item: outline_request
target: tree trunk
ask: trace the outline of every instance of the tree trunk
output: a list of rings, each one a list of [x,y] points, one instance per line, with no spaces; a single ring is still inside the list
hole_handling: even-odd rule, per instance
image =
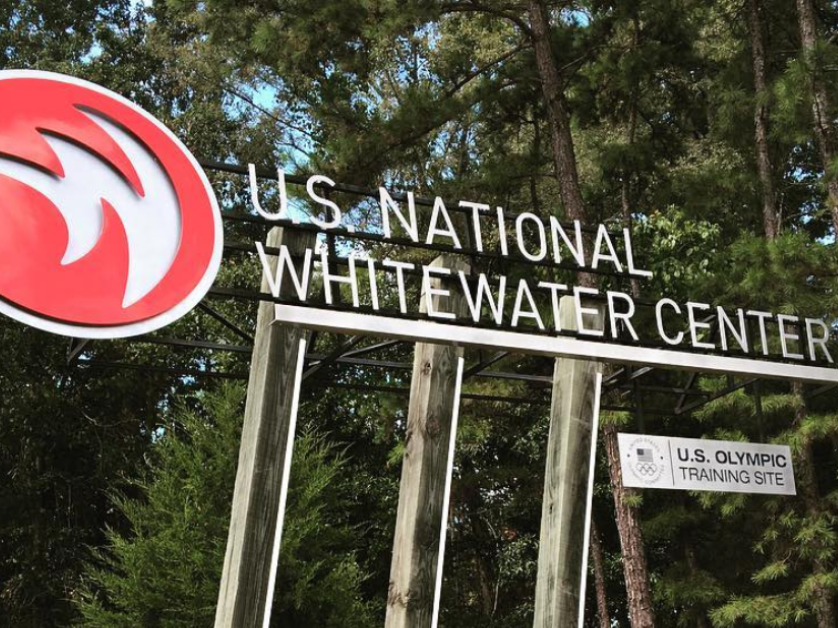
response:
[[[623,227],[631,230],[632,224],[632,200],[631,189],[632,173],[630,168],[624,168],[621,185],[621,211]],[[631,88],[631,92],[629,96],[629,116],[627,134],[627,144],[630,151],[635,143],[638,117],[638,105],[637,101],[639,86],[636,80]],[[633,17],[633,28],[632,47],[634,52],[639,47],[641,32],[639,18],[636,13]],[[638,277],[630,277],[630,290],[633,297],[640,297],[640,283]]]
[[[752,64],[754,77],[755,99],[754,121],[755,127],[755,146],[762,201],[763,224],[766,237],[772,241],[779,233],[780,227],[773,176],[773,171],[768,142],[768,108],[766,100],[767,88],[765,62],[764,31],[762,16],[762,0],[747,0],[746,5],[748,25],[751,42]]]
[[[533,46],[551,131],[551,148],[562,201],[568,219],[586,222],[587,216],[579,185],[577,164],[570,126],[570,120],[556,57],[552,48],[549,11],[541,0],[528,0],[528,11]],[[616,431],[612,428],[611,435],[606,429],[606,446],[612,479],[612,490],[617,508],[617,523],[620,534],[632,628],[653,628],[654,621],[648,572],[639,521],[639,512],[626,503],[630,491],[622,486]],[[595,283],[593,276],[584,272],[579,278],[580,285],[590,286]]]
[[[474,563],[477,570],[480,596],[480,604],[482,615],[487,618],[491,618],[494,612],[494,592],[492,588],[492,579],[489,573],[489,569],[483,554],[477,552],[474,558]]]
[[[685,545],[685,552],[686,562],[691,575],[694,577],[698,576],[700,571],[694,549],[691,542],[688,541]],[[712,628],[708,619],[705,609],[699,607],[696,611],[696,628]]]
[[[44,492],[39,490],[35,497],[36,505],[33,526],[33,547],[34,559],[33,563],[41,573],[47,573],[50,559],[47,555],[47,545],[44,540],[47,538],[46,517],[47,510],[44,503]],[[45,625],[44,596],[36,593],[32,600],[32,614],[31,619],[33,628],[40,628]],[[35,456],[35,469],[38,480],[44,477],[44,459],[40,450]]]
[[[797,0],[797,5],[802,47],[809,69],[813,103],[813,120],[814,132],[820,149],[828,195],[828,205],[836,231],[838,232],[838,178],[830,175],[836,153],[836,138],[830,115],[831,110],[828,93],[819,69],[815,66],[817,39],[817,27],[813,0]]]
[[[542,86],[551,133],[551,145],[555,170],[559,185],[561,199],[568,219],[585,221],[586,213],[579,186],[577,165],[570,125],[570,118],[567,108],[560,74],[551,41],[551,31],[549,13],[545,5],[539,0],[529,0],[528,10],[537,67]]]
[[[529,0],[528,9],[533,47],[550,125],[552,153],[562,201],[568,219],[586,222],[587,216],[579,185],[577,164],[570,126],[570,120],[556,57],[552,48],[549,11],[541,0]],[[628,506],[626,499],[630,492],[622,486],[616,437],[616,430],[610,436],[606,436],[609,464],[612,476],[612,489],[617,507],[617,524],[620,533],[632,628],[653,628],[654,622],[648,573],[637,509]],[[593,276],[584,272],[579,278],[580,285],[590,286],[595,283]]]
[[[530,193],[532,207],[532,211],[538,216],[543,217],[542,210],[537,187],[537,164],[540,164],[541,150],[541,142],[540,121],[534,111],[533,114],[533,132],[532,155],[533,161],[532,170],[532,174],[529,179]]]
[[[605,574],[604,561],[601,541],[598,530],[594,520],[592,518],[591,525],[591,553],[593,561],[598,621],[600,628],[611,628],[611,622],[608,607],[605,579]]]
[[[819,493],[811,443],[808,437],[800,454],[800,487],[808,516],[814,520],[822,516],[821,505],[821,498]],[[813,591],[813,605],[817,621],[818,628],[835,628],[837,615],[834,596],[827,587],[816,585]],[[799,427],[806,418],[807,410],[804,397],[804,385],[800,382],[794,382],[792,386],[792,392],[799,399],[795,413],[795,426]],[[823,576],[831,571],[826,561],[815,558],[812,563],[814,576]]]
[[[640,525],[639,508],[630,505],[630,498],[636,493],[635,489],[630,489],[623,486],[616,426],[610,424],[604,428],[604,439],[615,506],[617,525],[621,543],[630,622],[631,628],[654,628],[655,620],[648,574],[648,570]]]
[[[481,493],[476,490],[463,491],[460,498],[466,504],[464,509],[468,514],[462,515],[467,519],[474,545],[473,562],[477,576],[479,605],[483,616],[489,618],[493,615],[495,606],[495,595],[493,587],[494,576],[492,566],[487,554],[480,549],[482,540],[486,538],[488,530],[486,525],[481,525],[479,515],[483,508]],[[454,530],[454,509],[451,508],[449,524],[449,529]]]

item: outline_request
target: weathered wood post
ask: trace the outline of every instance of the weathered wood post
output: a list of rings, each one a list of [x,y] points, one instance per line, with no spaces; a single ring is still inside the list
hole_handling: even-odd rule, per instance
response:
[[[543,502],[535,604],[534,628],[569,628],[577,625],[579,612],[587,501],[592,439],[592,429],[597,379],[602,367],[597,362],[559,358],[555,361]],[[578,330],[574,297],[562,297],[560,305],[561,329]],[[585,317],[586,329],[602,329],[602,315]]]
[[[230,527],[214,628],[261,628],[268,625],[266,609],[270,609],[277,545],[277,526],[283,475],[286,470],[290,426],[295,404],[294,388],[301,342],[305,331],[301,329],[274,324],[274,303],[261,301],[258,311]],[[301,254],[315,242],[311,234],[273,228],[267,237],[267,247],[288,246],[292,254]],[[281,296],[285,296],[292,283],[284,280]],[[267,281],[263,276],[262,291],[269,292]]]
[[[427,628],[431,626],[439,549],[452,418],[456,399],[457,360],[463,356],[463,348],[417,342],[415,350],[407,428],[385,624],[386,628]],[[465,300],[460,291],[452,290],[450,296],[432,296],[432,304],[436,311],[464,314]],[[435,267],[450,268],[454,274],[459,270],[469,272],[468,263],[444,254],[430,264]],[[423,291],[420,310],[427,312],[427,300]],[[435,277],[430,283],[434,289],[445,284]]]

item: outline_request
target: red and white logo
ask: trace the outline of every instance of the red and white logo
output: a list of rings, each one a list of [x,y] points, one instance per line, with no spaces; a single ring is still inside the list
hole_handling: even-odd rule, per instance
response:
[[[95,84],[58,74],[30,71],[0,71],[0,313],[49,332],[88,338],[114,338],[136,335],[157,329],[183,316],[201,300],[214,280],[222,255],[222,226],[216,199],[203,171],[185,146],[162,124],[132,102]]]

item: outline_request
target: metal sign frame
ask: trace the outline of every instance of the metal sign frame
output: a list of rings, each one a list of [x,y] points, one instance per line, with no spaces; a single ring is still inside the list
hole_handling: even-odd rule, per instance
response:
[[[575,358],[641,366],[659,367],[716,374],[729,374],[818,383],[838,383],[838,369],[717,355],[590,341],[575,337],[534,335],[522,333],[417,320],[406,323],[401,319],[320,308],[304,307],[277,303],[275,309],[277,321],[290,325],[331,332],[381,336],[386,338],[447,344],[477,348],[501,350],[539,356]]]
[[[309,376],[323,369],[346,364],[368,368],[409,369],[411,364],[370,358],[369,354],[403,343],[426,342],[475,348],[481,350],[477,363],[469,367],[461,356],[457,362],[456,397],[448,453],[445,498],[447,503],[451,486],[458,414],[461,398],[518,403],[542,403],[536,399],[463,394],[463,381],[474,376],[517,380],[543,386],[550,385],[551,377],[499,371],[491,368],[510,354],[523,354],[611,362],[624,365],[605,379],[598,374],[595,391],[595,426],[600,408],[677,415],[693,410],[707,402],[765,378],[823,384],[809,394],[820,394],[838,385],[838,370],[804,362],[799,364],[701,352],[592,340],[566,335],[529,334],[525,332],[436,322],[419,317],[398,318],[290,302],[265,292],[215,286],[208,292],[208,298],[273,302],[276,323],[307,329],[310,334],[301,341],[294,368],[295,377],[293,407],[287,445],[289,453],[283,469],[281,494],[271,555],[270,591],[274,587],[290,473],[290,461],[300,396]],[[204,302],[198,308],[247,344],[220,343],[155,335],[135,338],[130,342],[148,342],[204,352],[250,353],[253,336],[234,321]],[[332,253],[336,236],[381,243],[381,235],[348,231],[337,233],[325,232],[313,225],[272,221],[250,214],[224,214],[226,222],[243,222],[325,233]],[[85,356],[91,340],[73,340],[68,351],[68,363],[88,368],[125,368],[159,370],[152,366],[91,360]],[[645,385],[640,379],[659,368],[677,371],[693,371],[685,385]],[[445,548],[446,516],[442,518],[433,612],[433,628],[437,627]],[[711,394],[693,388],[702,373],[711,375],[728,374],[730,381],[724,390]],[[635,396],[635,407],[601,406],[601,392],[621,388]],[[643,408],[643,391],[676,395],[679,401],[671,408]],[[345,387],[371,392],[407,393],[403,387],[308,381],[313,384]],[[475,258],[494,257],[486,252],[452,251],[447,247],[404,242],[395,244]],[[334,349],[318,353],[315,348],[321,332],[351,335]],[[204,369],[166,371],[202,377],[247,378],[246,373],[225,373]],[[594,464],[590,466],[585,527],[585,553],[589,536]],[[231,164],[203,163],[206,169],[245,175],[249,168]],[[247,254],[255,250],[252,244],[229,242],[224,247],[229,254]],[[377,191],[337,184],[334,190],[374,198]],[[584,617],[586,563],[583,559],[579,620],[580,627]],[[358,346],[367,335],[385,339],[368,346]],[[628,278],[624,273],[600,271],[595,274],[610,275],[618,280]],[[332,256],[333,273],[346,261]],[[433,201],[416,198],[417,206],[432,207]],[[305,184],[304,178],[287,176],[289,183]],[[268,602],[263,625],[269,625],[271,608]],[[597,439],[591,439],[591,462],[595,457]],[[258,172],[260,177],[272,177],[274,173]],[[733,381],[735,375],[748,377],[742,381]],[[505,260],[514,263],[529,263],[525,260]],[[563,266],[565,270],[587,270]],[[265,249],[270,256],[277,252]]]

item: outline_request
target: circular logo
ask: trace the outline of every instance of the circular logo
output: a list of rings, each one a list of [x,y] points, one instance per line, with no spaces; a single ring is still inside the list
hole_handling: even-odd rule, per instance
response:
[[[192,309],[209,290],[220,265],[223,241],[220,212],[208,180],[190,151],[160,122],[132,102],[95,84],[59,74],[30,71],[0,71],[0,312],[34,327],[55,333],[88,338],[117,338],[145,333],[171,323]]]
[[[640,437],[635,439],[631,442],[626,454],[629,461],[629,467],[631,471],[639,481],[648,486],[656,484],[663,476],[666,469],[664,455],[657,443],[647,438]]]

